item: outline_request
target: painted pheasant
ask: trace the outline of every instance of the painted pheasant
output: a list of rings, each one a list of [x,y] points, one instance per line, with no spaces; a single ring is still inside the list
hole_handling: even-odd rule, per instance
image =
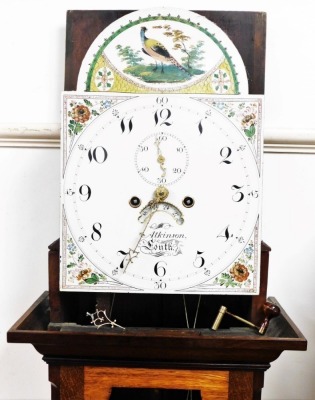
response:
[[[157,70],[158,62],[161,62],[161,72],[164,73],[164,63],[171,64],[190,75],[186,68],[181,65],[169,52],[162,43],[154,39],[146,37],[146,33],[147,29],[146,27],[141,27],[141,31],[140,33],[142,45],[142,51],[147,55],[151,57],[155,60],[156,65],[154,70]]]

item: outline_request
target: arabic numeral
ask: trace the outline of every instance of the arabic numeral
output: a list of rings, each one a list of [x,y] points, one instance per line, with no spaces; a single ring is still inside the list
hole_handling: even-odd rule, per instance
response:
[[[203,133],[204,129],[204,122],[208,122],[206,121],[209,115],[210,117],[211,115],[211,111],[209,108],[205,114],[207,115],[202,119],[200,120],[198,124],[198,128],[200,135]]]
[[[203,132],[203,129],[202,120],[201,120],[198,125],[198,129],[200,134],[204,133]]]
[[[148,151],[148,146],[139,145],[140,152],[144,152]]]
[[[156,137],[157,142],[161,143],[161,142],[165,141],[163,142],[167,141],[168,137],[162,132],[163,133],[158,134]]]
[[[249,195],[249,196],[254,198],[258,198],[259,197],[259,193],[258,190],[253,190],[247,194]]]
[[[168,98],[164,96],[165,97],[157,97],[156,101],[157,103],[158,104],[164,106],[166,103],[167,105],[168,99]]]
[[[97,146],[97,147],[93,149],[89,149],[88,154],[89,161],[92,162],[93,160],[98,163],[101,164],[105,162],[108,156],[108,154],[105,148],[101,146]]]
[[[160,261],[156,263],[154,267],[154,273],[159,277],[164,277],[166,273],[166,269],[167,263],[163,261]]]
[[[205,258],[200,255],[204,253],[203,251],[197,251],[197,253],[194,261],[193,264],[195,268],[201,268],[205,263]]]
[[[70,188],[66,190],[66,194],[70,196],[74,195],[76,193]]]
[[[233,194],[232,198],[234,202],[241,202],[244,198],[244,193],[239,190],[243,188],[243,186],[233,185],[232,185],[231,189],[237,191]]]
[[[225,241],[229,240],[229,238],[233,237],[233,234],[230,234],[229,230],[229,226],[226,226],[217,236],[217,238],[225,238]]]
[[[125,133],[126,132],[130,134],[133,128],[132,117],[128,119],[125,119],[125,116],[121,121],[120,123],[121,133]]]
[[[116,253],[123,255],[124,256],[121,262],[119,267],[120,269],[124,269],[126,265],[130,260],[129,253],[122,250],[120,250]]]
[[[155,281],[154,284],[154,289],[157,290],[165,290],[167,286],[166,283],[161,280],[159,281]]]
[[[82,201],[88,201],[90,199],[91,195],[91,189],[88,185],[84,184],[80,186],[79,190],[80,196],[81,194],[80,199]]]
[[[180,168],[173,168],[173,173],[178,174],[180,174],[182,171],[182,169]]]
[[[232,153],[232,151],[230,147],[224,147],[220,150],[220,154],[223,159],[220,163],[230,164],[233,162],[229,160],[229,159]]]
[[[168,109],[164,108],[164,109],[157,111],[154,114],[155,125],[164,125],[168,126],[172,125],[172,123],[168,121],[170,119],[171,115],[171,111]]]
[[[145,166],[140,168],[140,172],[149,172],[149,167]]]
[[[166,178],[159,177],[158,176],[157,181],[158,184],[162,184],[166,183]]]
[[[94,223],[92,228],[93,230],[91,237],[93,241],[99,241],[101,238],[101,233],[100,231],[102,227],[101,223],[97,222],[95,223]]]

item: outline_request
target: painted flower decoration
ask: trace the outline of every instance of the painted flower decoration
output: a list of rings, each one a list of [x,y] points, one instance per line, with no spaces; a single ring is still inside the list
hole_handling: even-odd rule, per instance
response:
[[[74,255],[76,251],[76,247],[75,245],[71,240],[68,244],[67,248],[70,254],[73,255]]]
[[[242,282],[246,281],[249,275],[249,272],[246,266],[242,264],[238,263],[234,263],[236,264],[230,269],[230,273],[234,279],[235,280],[238,282]]]
[[[243,111],[241,123],[243,128],[246,135],[249,139],[253,137],[254,136],[256,132],[257,118],[257,110],[255,105],[254,104],[250,107],[245,107],[247,108]]]
[[[88,279],[91,276],[92,270],[91,268],[87,268],[82,270],[81,270],[77,276],[77,280],[79,281]]]
[[[104,100],[106,101],[102,101],[100,102],[101,106],[105,109],[110,108],[112,105],[112,101],[110,100]]]
[[[231,81],[230,77],[227,72],[223,69],[217,69],[213,74],[211,78],[212,84],[216,93],[222,94],[227,92],[229,89],[231,85]]]
[[[249,246],[245,248],[244,251],[245,254],[250,260],[254,251],[254,248],[252,243],[248,245]]]
[[[109,91],[112,87],[114,83],[114,77],[113,73],[109,68],[103,67],[97,71],[97,73],[95,77],[95,83],[98,88],[102,91]]]
[[[75,121],[80,123],[84,123],[90,119],[91,113],[88,107],[84,105],[78,105],[74,107],[71,112],[71,116],[74,120]]]

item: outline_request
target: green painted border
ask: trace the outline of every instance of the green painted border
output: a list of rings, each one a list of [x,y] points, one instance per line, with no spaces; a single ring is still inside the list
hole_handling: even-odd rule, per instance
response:
[[[228,53],[226,49],[222,44],[215,36],[215,34],[211,34],[207,29],[202,27],[198,24],[188,20],[179,17],[156,15],[158,16],[150,16],[139,19],[138,20],[129,22],[127,25],[123,26],[116,31],[107,39],[105,39],[103,45],[101,45],[94,58],[90,65],[90,68],[87,76],[86,87],[86,91],[90,91],[91,80],[95,65],[102,53],[109,43],[126,30],[132,27],[144,22],[164,20],[180,22],[188,25],[199,30],[206,35],[219,47],[228,63],[231,69],[235,87],[236,94],[239,94],[239,83],[237,79],[237,74],[234,68],[234,65],[231,57]]]

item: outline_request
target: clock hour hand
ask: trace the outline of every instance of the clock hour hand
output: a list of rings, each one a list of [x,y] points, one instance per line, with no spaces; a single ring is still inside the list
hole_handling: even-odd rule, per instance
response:
[[[132,263],[133,263],[133,259],[138,257],[139,253],[139,251],[137,251],[137,249],[143,237],[144,236],[152,217],[156,211],[153,210],[151,204],[150,206],[150,202],[146,207],[146,208],[150,207],[151,208],[151,212],[146,216],[146,219],[145,224],[142,230],[139,234],[139,238],[134,248],[135,249],[129,249],[124,262],[121,265],[120,272],[125,273],[127,268],[131,262]]]
[[[158,205],[162,203],[167,197],[169,193],[168,189],[164,186],[160,186],[154,191],[153,200],[150,200],[148,204],[142,209],[139,217],[139,221],[145,224],[142,230],[139,234],[139,238],[134,248],[129,250],[125,257],[124,261],[121,265],[120,272],[125,273],[127,268],[131,262],[133,264],[133,259],[138,257],[139,253],[137,250],[140,243],[146,231],[153,216],[158,211]]]

